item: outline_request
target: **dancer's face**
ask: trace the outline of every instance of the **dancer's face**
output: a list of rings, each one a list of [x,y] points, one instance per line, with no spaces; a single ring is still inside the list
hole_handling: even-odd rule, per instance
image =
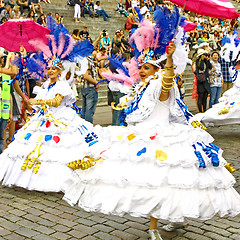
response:
[[[155,74],[158,70],[158,68],[153,65],[149,63],[147,63],[143,64],[140,68],[139,66],[139,74],[142,81],[143,81],[149,77],[150,76]]]
[[[57,80],[59,75],[61,71],[60,69],[54,66],[53,67],[49,67],[48,70],[48,74],[49,78],[53,80]]]

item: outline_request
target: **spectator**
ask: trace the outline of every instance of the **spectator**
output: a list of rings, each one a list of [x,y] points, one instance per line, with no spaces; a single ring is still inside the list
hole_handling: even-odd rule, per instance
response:
[[[86,3],[86,0],[81,0],[81,5],[82,13],[82,17],[85,17],[85,13],[89,14],[89,16],[93,18],[94,17],[90,9],[90,5],[89,7]]]
[[[188,37],[187,42],[189,42],[189,47],[191,51],[193,49],[191,48],[197,44],[197,32],[191,32],[189,38]]]
[[[7,104],[5,105],[9,107],[7,108],[6,109],[4,115],[2,112],[0,119],[0,153],[1,155],[4,145],[4,133],[7,123],[9,120],[12,121],[12,100],[10,92],[11,85],[10,87],[7,82],[5,82],[4,93],[4,100],[1,96],[0,100],[1,106],[3,101],[10,101],[10,106]],[[5,65],[5,57],[3,56],[1,56],[0,61],[0,66],[2,69]],[[3,77],[1,74],[0,79],[1,81],[0,88],[1,94],[3,90]]]
[[[37,20],[37,23],[45,27],[46,27],[46,20],[44,14],[41,14]]]
[[[131,13],[130,13],[126,21],[125,28],[127,31],[131,30],[133,25],[137,25],[137,23],[135,22],[133,18],[133,14]]]
[[[131,0],[126,0],[125,4],[126,6],[126,11],[128,11],[128,9],[131,9]]]
[[[91,5],[93,12],[94,10],[94,1],[92,0],[87,0],[86,3],[90,8]]]
[[[210,109],[214,104],[217,104],[221,93],[222,83],[223,85],[223,79],[221,70],[221,66],[219,62],[218,63],[219,53],[215,51],[213,51],[211,56],[212,58],[211,63],[213,67],[211,71],[210,80],[210,100],[209,105]]]
[[[120,13],[121,14],[123,14],[126,18],[128,15],[128,14],[126,10],[125,11],[124,7],[122,3],[122,0],[119,0],[117,4],[117,10],[116,11]]]
[[[8,21],[11,17],[10,18],[11,12],[11,7],[8,5],[6,5],[4,11],[3,9],[0,15],[0,21],[2,21],[2,18],[6,18]]]
[[[59,13],[55,13],[55,20],[57,24],[60,24],[61,23],[62,25],[63,21],[63,16],[60,16]]]
[[[42,15],[43,13],[42,8],[40,3],[39,0],[29,0],[29,5],[30,7],[33,11],[35,15],[36,18],[37,16],[36,9],[38,9]]]
[[[103,32],[102,37],[99,43],[99,48],[101,49],[103,47],[107,49],[108,52],[111,46],[110,45],[110,39],[107,32]]]
[[[97,82],[98,84],[97,78],[97,74],[96,69],[92,60],[89,56],[86,59],[88,63],[88,68],[86,72],[81,78],[82,86],[81,90],[82,98],[82,113],[81,117],[87,121],[88,121],[93,124],[93,116],[95,112],[98,99],[98,87]]]
[[[74,11],[74,16],[75,22],[82,22],[81,19],[81,6],[80,8],[81,3],[80,0],[75,0]]]
[[[17,19],[21,17],[21,14],[19,10],[20,10],[20,7],[17,5],[16,4],[13,8],[13,10],[10,16],[11,16],[12,19]]]
[[[29,19],[35,21],[35,15],[33,10],[31,10],[28,14],[27,19]]]
[[[103,78],[101,74],[103,72],[109,71],[108,70],[108,59],[107,61],[108,56],[106,52],[106,48],[102,47],[99,52],[98,52],[96,56],[97,66],[97,70],[99,77]]]
[[[5,5],[9,5],[12,9],[16,4],[14,0],[13,0],[4,0]]]
[[[17,3],[20,7],[20,11],[22,16],[26,15],[24,13],[24,9],[28,9],[29,12],[29,7],[28,0],[17,0]]]
[[[102,15],[104,19],[104,21],[108,21],[107,17],[108,18],[110,18],[112,17],[108,15],[104,9],[101,9],[100,5],[100,1],[97,1],[94,7],[94,9],[97,15]]]
[[[116,47],[120,48],[121,46],[120,29],[119,31],[118,29],[115,33],[115,34],[112,40],[112,46],[113,48]]]
[[[210,92],[209,75],[209,70],[213,69],[212,68],[212,66],[209,60],[209,56],[208,52],[202,49],[199,49],[198,52],[196,63],[196,67],[195,74],[197,78],[197,84],[198,102],[198,106],[199,112],[205,112],[207,107],[207,99],[208,95]]]
[[[80,31],[79,35],[81,39],[88,39],[89,35],[89,31],[88,33],[87,28],[88,27],[84,26],[82,31]]]
[[[78,29],[74,29],[72,35],[73,39],[76,41],[80,40],[81,38],[79,36],[79,30]]]

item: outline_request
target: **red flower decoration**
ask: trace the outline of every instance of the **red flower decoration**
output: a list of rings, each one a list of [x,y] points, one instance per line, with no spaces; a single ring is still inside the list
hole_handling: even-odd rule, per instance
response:
[[[53,136],[53,140],[57,143],[60,141],[60,137],[58,136]]]
[[[46,128],[49,128],[51,125],[51,123],[48,119],[46,122]]]

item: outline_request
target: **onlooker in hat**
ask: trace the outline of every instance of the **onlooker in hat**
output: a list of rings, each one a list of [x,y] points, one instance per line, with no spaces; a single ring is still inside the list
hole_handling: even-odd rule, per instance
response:
[[[223,79],[221,70],[221,66],[219,62],[218,63],[219,53],[215,51],[213,53],[212,51],[211,58],[212,58],[211,63],[213,67],[211,71],[210,80],[210,98],[209,105],[210,109],[214,104],[217,104],[221,93],[221,89],[223,84]]]

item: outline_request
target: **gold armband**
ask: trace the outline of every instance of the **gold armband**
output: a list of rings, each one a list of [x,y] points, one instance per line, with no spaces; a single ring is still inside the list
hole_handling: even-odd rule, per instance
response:
[[[37,99],[37,105],[40,105],[41,103],[41,99]]]
[[[175,75],[172,76],[166,76],[164,73],[165,73],[165,69],[163,69],[161,70],[161,75],[163,78],[173,79],[175,77]],[[164,72],[164,73],[163,73]],[[174,73],[173,74],[174,74]]]
[[[165,82],[163,78],[162,80],[162,84],[169,85],[174,85],[175,83],[175,81],[173,81],[170,83]]]
[[[169,67],[166,67],[163,69],[168,70],[174,69],[174,66],[173,65]]]

